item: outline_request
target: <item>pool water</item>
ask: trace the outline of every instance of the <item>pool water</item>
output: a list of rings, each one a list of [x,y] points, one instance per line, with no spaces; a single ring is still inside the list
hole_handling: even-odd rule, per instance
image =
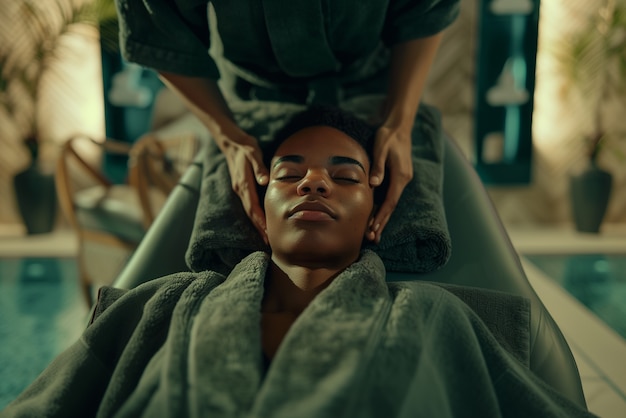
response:
[[[626,254],[580,254],[564,255],[527,254],[523,256],[560,285],[569,293],[594,313],[613,330],[626,339]]]
[[[0,410],[22,392],[55,357],[77,339],[86,325],[88,309],[79,291],[77,266],[75,259],[39,258],[0,259]]]

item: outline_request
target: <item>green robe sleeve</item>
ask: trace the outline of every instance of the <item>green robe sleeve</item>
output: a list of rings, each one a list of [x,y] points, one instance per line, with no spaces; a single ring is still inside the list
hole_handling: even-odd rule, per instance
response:
[[[171,72],[189,76],[219,78],[219,71],[214,61],[209,55],[210,33],[208,22],[208,2],[199,0],[181,2],[173,0],[116,0],[120,29],[120,43],[122,56],[128,61],[160,71]]]
[[[411,40],[435,35],[443,30],[453,22],[459,14],[460,9],[459,0],[390,0],[388,8],[386,21],[383,29],[382,38],[386,45],[392,45]]]

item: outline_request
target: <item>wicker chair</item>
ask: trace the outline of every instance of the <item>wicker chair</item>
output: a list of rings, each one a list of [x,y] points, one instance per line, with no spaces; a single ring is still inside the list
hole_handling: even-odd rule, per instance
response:
[[[147,134],[133,144],[108,139],[100,142],[83,135],[74,136],[65,142],[58,162],[55,179],[60,206],[71,227],[76,231],[79,251],[77,258],[81,289],[86,302],[90,307],[93,302],[94,272],[90,267],[96,262],[113,264],[117,261],[120,265],[112,271],[114,277],[143,238],[173,188],[199,148],[199,142],[193,134],[180,134],[163,140],[154,134]],[[123,184],[115,184],[105,176],[97,163],[103,153],[128,155],[128,182]],[[96,251],[90,260],[88,248],[93,248],[105,247],[107,251]],[[103,259],[117,253],[116,261]]]

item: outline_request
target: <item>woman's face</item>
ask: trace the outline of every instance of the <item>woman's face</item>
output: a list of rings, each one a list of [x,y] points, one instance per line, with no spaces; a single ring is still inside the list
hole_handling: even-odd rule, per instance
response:
[[[373,209],[373,190],[369,184],[370,163],[365,150],[352,138],[339,130],[326,126],[315,126],[300,130],[286,140],[277,150],[270,165],[270,178],[264,201],[266,214],[267,236],[274,256],[293,263],[312,263],[326,265],[350,263],[357,260]]]

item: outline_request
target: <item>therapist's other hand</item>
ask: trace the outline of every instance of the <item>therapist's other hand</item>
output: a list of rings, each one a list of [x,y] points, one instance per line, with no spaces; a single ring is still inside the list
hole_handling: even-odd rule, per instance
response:
[[[374,162],[370,176],[370,185],[376,187],[383,183],[386,169],[389,176],[389,185],[385,199],[375,215],[368,238],[379,244],[382,233],[398,203],[403,190],[413,177],[413,169],[411,147],[411,127],[391,127],[384,124],[377,131],[374,147]]]
[[[223,143],[223,152],[226,158],[231,180],[232,189],[239,197],[246,213],[263,239],[267,243],[265,217],[263,210],[260,204],[256,185],[267,185],[269,178],[268,172],[263,162],[262,152],[256,139],[249,135],[242,135],[236,140],[230,140]]]

